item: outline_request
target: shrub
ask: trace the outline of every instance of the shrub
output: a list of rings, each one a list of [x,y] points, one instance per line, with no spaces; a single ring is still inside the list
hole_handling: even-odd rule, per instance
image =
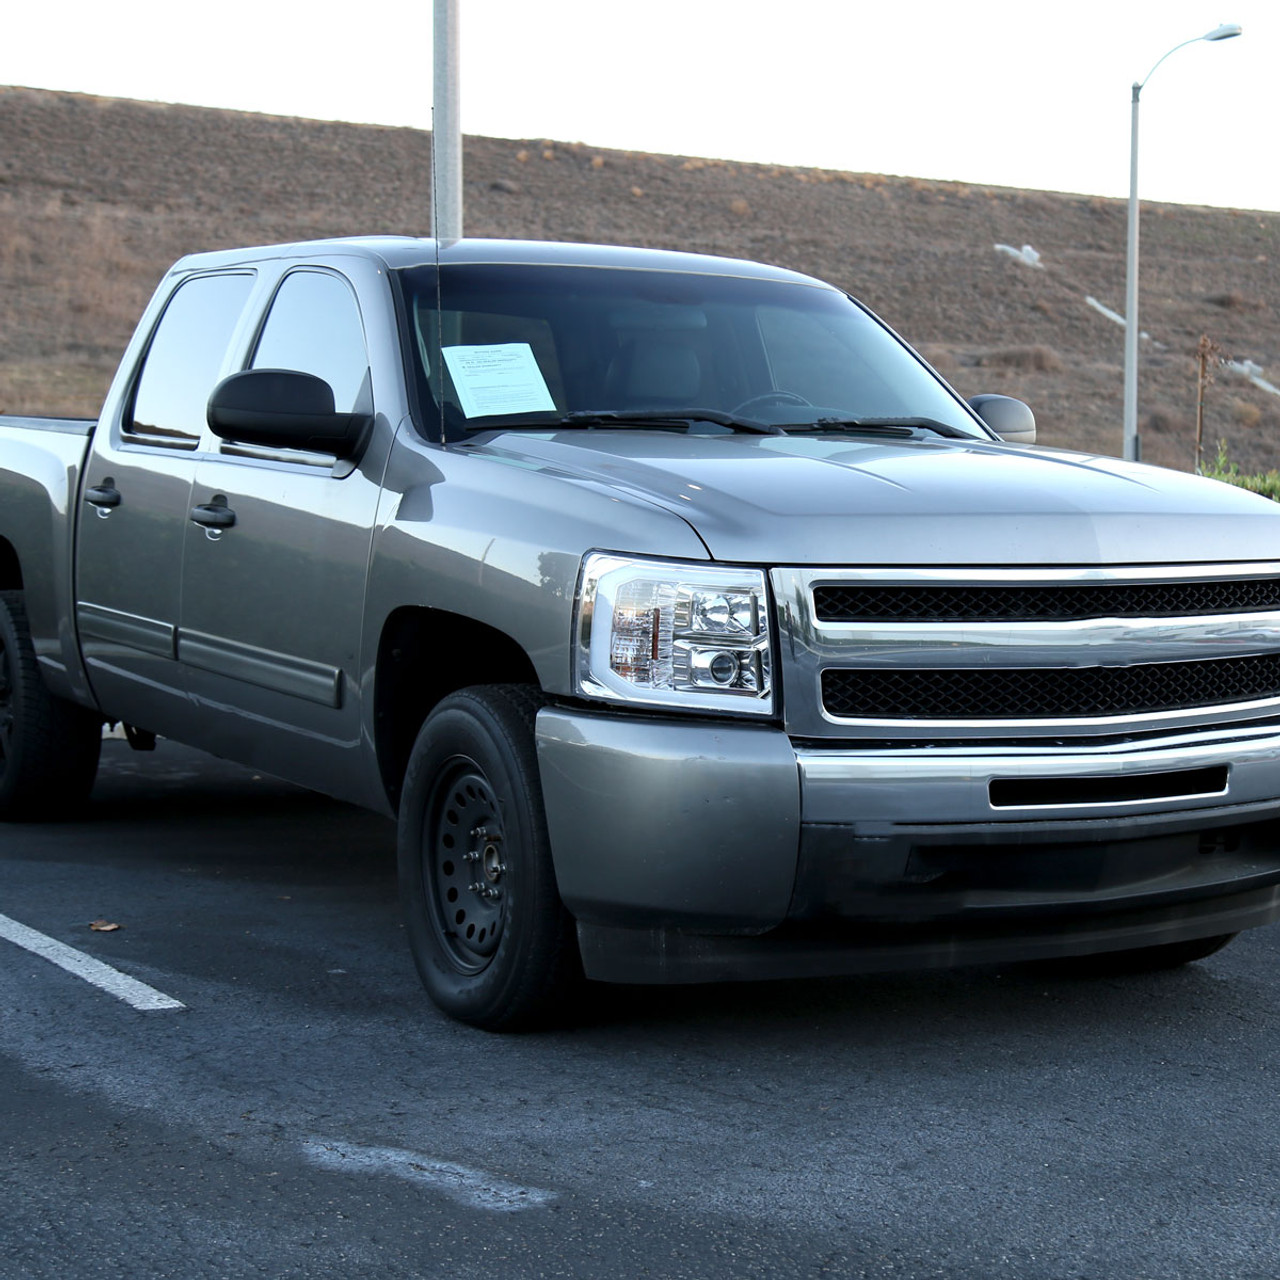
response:
[[[1262,420],[1263,412],[1258,406],[1243,400],[1235,399],[1231,407],[1233,419],[1242,426],[1251,429],[1257,427]]]
[[[1225,442],[1220,441],[1215,462],[1212,466],[1201,468],[1199,473],[1209,478],[1232,484],[1280,502],[1280,471],[1274,470],[1264,473],[1242,474],[1237,464],[1230,462]]]
[[[1235,310],[1255,312],[1264,310],[1266,305],[1260,298],[1244,295],[1236,291],[1230,291],[1223,293],[1209,296],[1204,300],[1209,304],[1217,306],[1226,310]]]

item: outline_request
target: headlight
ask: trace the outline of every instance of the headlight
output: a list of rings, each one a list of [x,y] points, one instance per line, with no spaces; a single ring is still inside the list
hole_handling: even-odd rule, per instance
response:
[[[584,696],[665,706],[770,715],[773,710],[767,593],[764,574],[756,570],[624,558],[603,553],[589,553],[584,560],[578,596],[575,629],[575,686]]]

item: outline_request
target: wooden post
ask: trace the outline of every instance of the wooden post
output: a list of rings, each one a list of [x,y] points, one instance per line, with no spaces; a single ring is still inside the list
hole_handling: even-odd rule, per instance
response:
[[[1214,370],[1211,366],[1211,362],[1216,363],[1221,354],[1221,347],[1206,335],[1202,334],[1197,345],[1196,353],[1198,367],[1195,454],[1195,474],[1201,474],[1202,468],[1204,404],[1206,387],[1214,381]]]

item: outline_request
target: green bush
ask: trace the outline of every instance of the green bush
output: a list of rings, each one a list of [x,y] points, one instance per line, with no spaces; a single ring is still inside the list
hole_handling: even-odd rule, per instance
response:
[[[1200,468],[1199,475],[1232,484],[1280,502],[1280,471],[1272,470],[1265,473],[1242,474],[1237,464],[1229,461],[1225,443],[1220,441],[1215,463],[1211,466]]]

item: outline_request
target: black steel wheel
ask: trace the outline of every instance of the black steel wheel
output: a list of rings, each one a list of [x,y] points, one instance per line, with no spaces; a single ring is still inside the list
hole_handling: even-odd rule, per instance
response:
[[[400,886],[408,934],[419,975],[433,1000],[451,1016],[493,1030],[527,1029],[564,1014],[566,998],[581,979],[574,926],[557,893],[537,768],[533,728],[540,696],[525,686],[483,686],[462,691],[442,701],[423,725],[411,756],[402,792],[398,834]]]
[[[424,875],[430,890],[428,905],[440,941],[459,970],[478,973],[485,968],[496,951],[503,930],[507,901],[504,850],[506,842],[501,812],[489,780],[471,760],[460,757],[450,762],[432,787],[428,805],[428,818],[423,834]]]
[[[39,672],[21,591],[4,591],[0,593],[0,819],[33,821],[68,816],[87,798],[95,779],[100,750],[102,721],[96,713],[55,697],[48,689]]]

